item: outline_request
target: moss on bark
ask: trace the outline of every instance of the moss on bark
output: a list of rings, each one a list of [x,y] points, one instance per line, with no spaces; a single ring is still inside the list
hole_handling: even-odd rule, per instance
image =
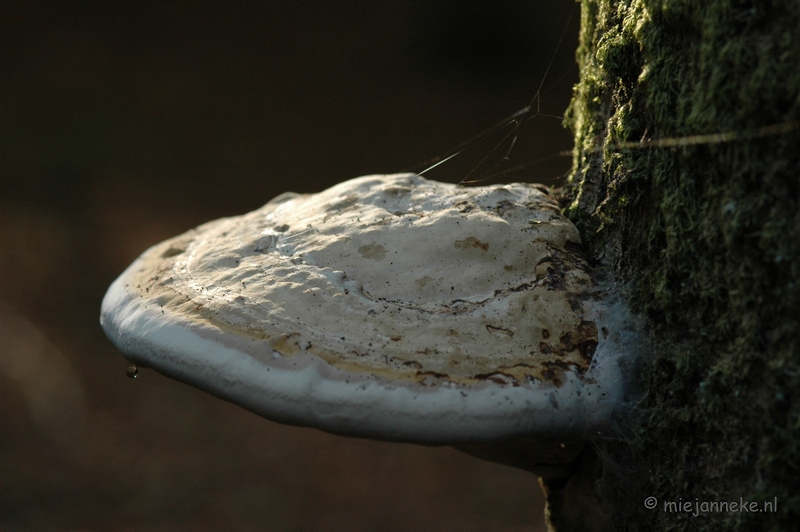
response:
[[[795,0],[582,0],[582,23],[578,59],[581,75],[567,119],[576,137],[573,176],[566,190],[567,212],[580,229],[593,260],[631,287],[633,308],[647,316],[656,342],[655,354],[638,372],[647,392],[638,410],[641,416],[628,447],[636,458],[616,479],[604,479],[603,496],[614,504],[616,530],[796,530],[800,512],[800,131],[764,131],[763,126],[792,123],[800,118],[800,3]],[[776,512],[689,513],[664,511],[664,501],[740,501],[777,501]],[[620,148],[618,143],[679,137],[685,140],[672,147]],[[603,451],[613,460],[630,454],[608,444]],[[695,135],[735,131],[722,139],[698,139]],[[647,511],[643,501],[648,495],[658,498],[658,508]]]

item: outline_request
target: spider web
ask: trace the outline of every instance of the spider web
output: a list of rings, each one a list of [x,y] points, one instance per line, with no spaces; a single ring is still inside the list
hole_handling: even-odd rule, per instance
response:
[[[531,180],[530,170],[552,161],[573,156],[572,150],[563,149],[546,156],[518,162],[518,153],[525,150],[520,148],[518,141],[525,136],[534,120],[551,119],[563,121],[563,116],[542,111],[543,96],[554,91],[571,72],[568,68],[553,81],[549,80],[558,51],[564,44],[577,4],[573,4],[566,18],[559,38],[552,52],[546,69],[528,105],[520,109],[447,151],[433,158],[413,166],[405,171],[415,171],[421,176],[457,159],[471,154],[477,159],[470,164],[467,171],[461,175],[458,185],[471,185],[493,181]],[[798,129],[800,122],[795,120],[742,130],[706,133],[680,137],[645,139],[636,142],[624,141],[614,142],[611,147],[614,151],[676,148],[704,144],[716,144],[783,134]],[[561,184],[572,170],[568,169],[557,176],[545,176],[544,180]],[[596,147],[595,152],[604,151],[608,147]],[[543,92],[547,85],[547,92]]]
[[[518,161],[518,155],[525,152],[526,141],[530,143],[532,121],[553,120],[563,121],[563,116],[543,110],[543,97],[553,93],[575,69],[575,65],[571,65],[551,77],[558,52],[564,45],[577,5],[573,3],[561,17],[563,24],[559,37],[550,54],[550,59],[535,91],[528,104],[489,127],[439,155],[406,169],[422,175],[429,174],[458,159],[465,159],[466,169],[456,177],[458,185],[468,185],[482,183],[493,180],[508,180],[513,177],[519,180],[527,181],[532,179],[531,175],[511,176],[512,172],[516,172],[533,168],[543,163],[571,155],[571,151],[562,150],[552,155],[522,162]],[[564,180],[569,170],[558,175],[544,180],[553,181]]]

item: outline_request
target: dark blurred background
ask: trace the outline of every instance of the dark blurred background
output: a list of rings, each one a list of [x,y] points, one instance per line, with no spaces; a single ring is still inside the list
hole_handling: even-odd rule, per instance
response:
[[[536,478],[528,473],[481,461],[448,449],[355,440],[274,423],[145,369],[134,382],[124,377],[125,361],[106,340],[98,324],[99,304],[107,286],[144,248],[208,220],[251,211],[283,191],[313,192],[358,175],[423,169],[429,161],[529,104],[543,78],[541,113],[562,115],[577,77],[574,58],[579,10],[571,0],[336,2],[118,2],[107,3],[8,1],[0,6],[0,530],[158,530],[541,531],[543,503]],[[450,183],[477,178],[530,161],[549,160],[492,179],[555,183],[569,168],[569,159],[556,154],[571,147],[571,138],[556,118],[536,116],[516,132],[517,142],[502,166],[511,138],[502,143],[507,127],[427,175]],[[469,173],[487,154],[491,158],[475,172]]]

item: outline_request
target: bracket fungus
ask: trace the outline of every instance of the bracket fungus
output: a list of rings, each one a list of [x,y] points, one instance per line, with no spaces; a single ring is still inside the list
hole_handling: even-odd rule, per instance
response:
[[[549,479],[565,475],[589,434],[603,428],[622,392],[620,374],[604,323],[602,294],[580,257],[580,234],[540,185],[514,184],[468,188],[433,181],[411,174],[367,176],[347,181],[315,195],[284,193],[252,213],[210,222],[149,249],[114,282],[103,300],[101,322],[109,338],[130,361],[202,389],[273,421],[315,427],[338,434],[429,445],[450,445],[474,455],[530,470]]]

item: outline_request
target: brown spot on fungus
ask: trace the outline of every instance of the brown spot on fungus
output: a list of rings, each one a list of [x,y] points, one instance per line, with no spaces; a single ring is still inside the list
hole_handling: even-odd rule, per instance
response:
[[[469,237],[463,240],[456,240],[454,243],[454,247],[458,249],[465,250],[474,249],[472,248],[480,249],[485,252],[489,249],[489,244],[481,241],[474,237]]]
[[[370,244],[358,248],[358,252],[366,259],[381,261],[385,258],[387,251],[382,245],[378,244]]]

